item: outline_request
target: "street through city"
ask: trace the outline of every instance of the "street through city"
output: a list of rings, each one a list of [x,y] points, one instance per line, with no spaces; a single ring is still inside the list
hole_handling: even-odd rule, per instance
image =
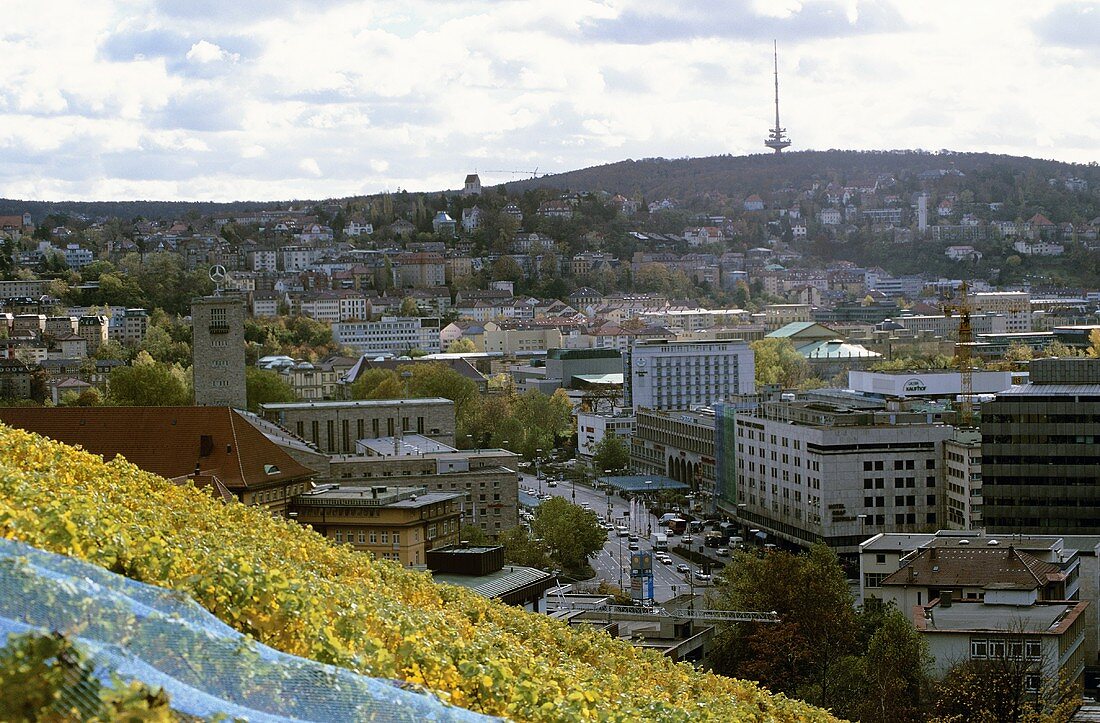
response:
[[[649,513],[637,502],[632,517],[630,503],[614,492],[609,496],[606,492],[567,480],[558,482],[552,488],[547,480],[538,480],[534,475],[522,472],[520,486],[537,494],[550,494],[581,505],[587,504],[592,511],[602,515],[616,525],[623,525],[638,537],[639,550],[652,550],[654,533],[667,531],[659,525],[657,517]],[[670,536],[668,553],[672,559],[672,564],[664,564],[654,559],[653,568],[654,576],[653,593],[655,602],[662,603],[678,595],[708,589],[710,585],[696,579],[695,574],[701,567],[677,555],[674,548],[683,545],[680,536]],[[630,593],[629,565],[630,555],[628,536],[619,537],[616,530],[610,530],[603,548],[590,562],[596,573],[595,582],[605,580]],[[703,534],[692,535],[691,549],[706,555],[712,560],[718,560],[714,549],[703,547]],[[677,572],[677,565],[685,564],[690,568],[688,573]]]

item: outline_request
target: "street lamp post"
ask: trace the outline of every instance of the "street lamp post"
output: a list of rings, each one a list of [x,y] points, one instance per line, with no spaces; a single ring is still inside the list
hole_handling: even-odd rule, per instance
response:
[[[612,510],[612,502],[611,498],[612,492],[612,488],[610,484],[610,478],[611,470],[604,470],[607,493],[608,509],[608,519],[611,520]]]
[[[535,466],[536,476],[538,480],[539,484],[539,489],[540,497],[543,493],[543,482],[542,477],[539,470],[539,464],[543,449],[539,448],[536,451],[535,462]]]
[[[644,503],[646,512],[646,534],[648,538],[652,534],[651,519],[652,513],[649,508],[650,506],[649,500],[653,483],[651,480],[647,480],[643,483],[646,485],[646,502]]]

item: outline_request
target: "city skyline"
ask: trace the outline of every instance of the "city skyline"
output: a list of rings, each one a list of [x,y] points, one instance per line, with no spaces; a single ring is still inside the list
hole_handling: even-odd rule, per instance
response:
[[[1004,153],[1079,162],[1094,161],[1090,130],[1098,121],[1086,94],[1099,68],[1091,40],[1100,28],[1100,4],[1082,2],[911,4],[884,1],[679,2],[654,7],[635,2],[410,2],[161,2],[15,2],[0,39],[6,62],[0,81],[0,196],[33,200],[260,200],[337,197],[393,190],[457,189],[466,173],[477,171],[486,185],[632,158],[761,153],[762,132],[773,120],[772,39],[778,40],[784,124],[799,150],[924,148]]]

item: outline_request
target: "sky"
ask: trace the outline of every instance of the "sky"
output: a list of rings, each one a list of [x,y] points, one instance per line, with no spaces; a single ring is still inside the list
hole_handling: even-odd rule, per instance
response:
[[[0,197],[45,200],[275,200],[331,198],[389,191],[457,189],[470,171],[491,184],[628,159],[758,153],[774,119],[771,41],[779,43],[780,111],[794,149],[920,149],[995,152],[1079,162],[1099,161],[1100,2],[1045,0],[155,0],[3,0],[5,20],[0,26]]]

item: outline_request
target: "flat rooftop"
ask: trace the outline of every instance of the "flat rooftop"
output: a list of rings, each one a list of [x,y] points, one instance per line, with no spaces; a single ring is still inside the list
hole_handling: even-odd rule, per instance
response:
[[[446,404],[453,405],[453,401],[442,397],[432,398],[365,400],[331,401],[292,402],[288,403],[270,403],[262,404],[261,408],[265,410],[301,410],[313,408],[356,408],[385,407],[397,405],[410,405],[414,406]]]
[[[941,604],[933,607],[932,620],[922,619],[924,631],[940,632],[996,632],[1057,633],[1061,623],[1068,623],[1086,607],[1088,603],[1056,603],[1025,606],[989,604],[963,601],[954,603],[945,609]]]
[[[362,439],[356,441],[357,449],[366,449],[378,456],[390,457],[417,456],[453,452],[457,452],[456,448],[419,434],[409,434],[399,437],[385,437]]]

